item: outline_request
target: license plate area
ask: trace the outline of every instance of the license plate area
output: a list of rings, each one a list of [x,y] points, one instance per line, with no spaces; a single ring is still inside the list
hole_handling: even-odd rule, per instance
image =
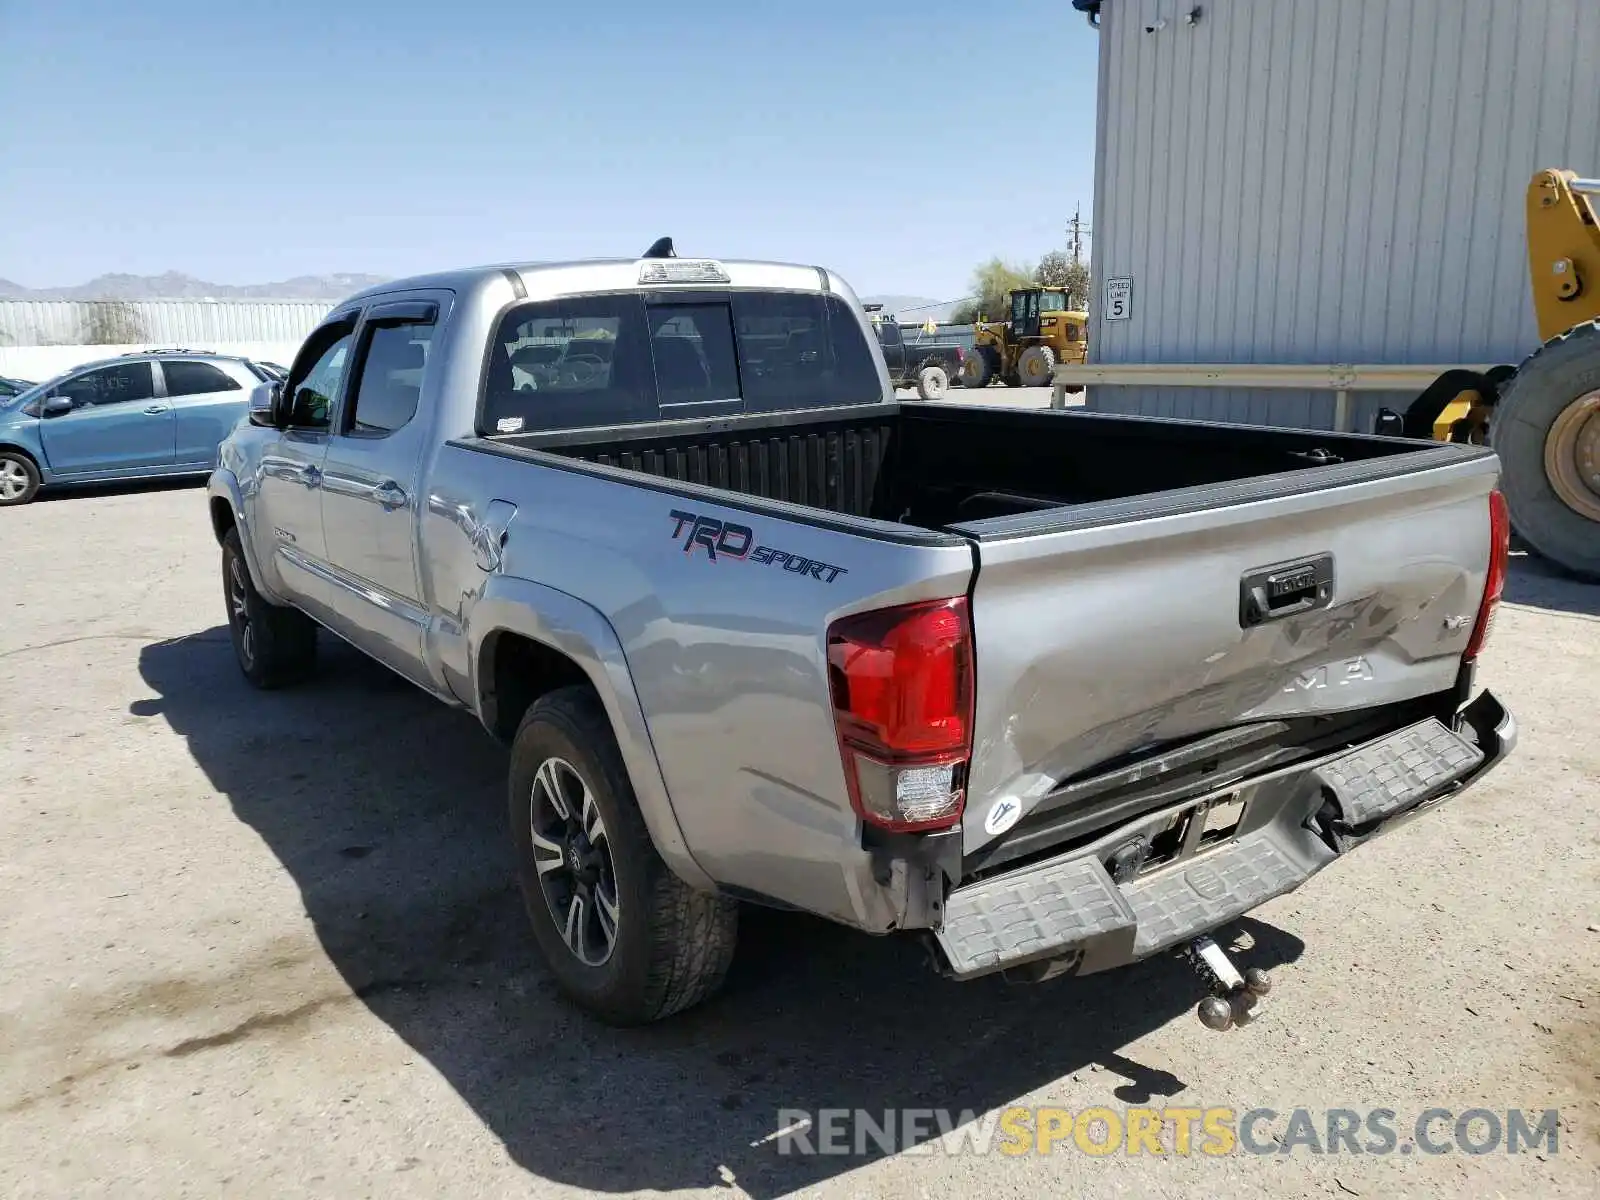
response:
[[[1242,824],[1247,806],[1247,800],[1244,791],[1235,791],[1201,802],[1172,814],[1160,828],[1147,835],[1145,848],[1137,869],[1137,875],[1144,875],[1197,855],[1212,847],[1225,844],[1235,836]]]

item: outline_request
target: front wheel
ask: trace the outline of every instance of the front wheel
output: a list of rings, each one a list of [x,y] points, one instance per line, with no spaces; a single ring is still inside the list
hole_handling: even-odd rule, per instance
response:
[[[26,504],[33,500],[41,484],[40,472],[33,461],[25,455],[14,451],[0,451],[0,506],[12,506]]]
[[[314,671],[316,655],[316,623],[297,610],[271,604],[257,590],[250,575],[237,528],[228,531],[222,547],[223,584],[232,644],[242,673],[254,686],[268,691],[299,682]]]
[[[981,347],[966,356],[962,364],[961,379],[963,387],[973,389],[986,387],[990,383],[995,371],[994,364],[987,350]]]
[[[535,937],[560,990],[574,1003],[613,1025],[640,1025],[670,1016],[705,1000],[720,987],[734,954],[738,908],[730,899],[689,889],[661,860],[644,823],[607,717],[597,697],[586,687],[568,687],[541,698],[526,713],[513,742],[509,786],[509,815],[521,889]]]

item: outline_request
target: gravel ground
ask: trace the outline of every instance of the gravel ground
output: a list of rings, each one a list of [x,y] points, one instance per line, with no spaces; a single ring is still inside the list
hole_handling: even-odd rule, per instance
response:
[[[753,915],[726,995],[700,1010],[652,1030],[615,1033],[574,1014],[554,996],[525,929],[501,826],[503,755],[467,716],[447,711],[347,650],[332,649],[319,680],[294,693],[256,694],[238,676],[224,630],[218,561],[199,490],[182,486],[69,496],[1,514],[0,845],[0,1193],[9,1196],[530,1196],[703,1190],[707,1195],[920,1197],[932,1195],[1593,1196],[1600,1162],[1600,786],[1600,589],[1558,581],[1519,557],[1484,671],[1523,727],[1517,754],[1477,789],[1263,908],[1236,932],[1277,983],[1254,1027],[1219,1036],[1193,1019],[1198,985],[1168,958],[1112,975],[1025,988],[937,981],[910,944],[874,941],[795,916]],[[782,1109],[928,1107],[990,1111],[1013,1105],[1395,1109],[1401,1130],[1425,1107],[1562,1110],[1557,1154],[1086,1156],[1065,1143],[1049,1155],[784,1157],[770,1141]]]

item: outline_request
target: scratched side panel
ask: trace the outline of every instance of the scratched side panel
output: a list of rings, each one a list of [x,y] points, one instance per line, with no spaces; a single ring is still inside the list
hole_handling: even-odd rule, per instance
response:
[[[613,626],[622,644],[678,821],[699,865],[720,882],[868,927],[886,928],[892,914],[881,911],[846,790],[828,694],[824,641],[828,623],[849,611],[967,592],[973,549],[959,538],[942,545],[907,545],[749,511],[704,492],[699,498],[462,448],[451,448],[440,458],[423,533],[439,620],[443,626],[465,626],[485,573],[474,561],[467,516],[497,497],[516,503],[500,570],[563,591],[594,605]],[[449,672],[461,687],[469,673],[465,645],[449,653]]]

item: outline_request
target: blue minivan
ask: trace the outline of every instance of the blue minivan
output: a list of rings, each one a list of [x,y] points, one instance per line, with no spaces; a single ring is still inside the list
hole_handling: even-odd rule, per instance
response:
[[[219,443],[247,413],[249,392],[258,383],[276,378],[270,370],[242,357],[190,351],[150,351],[81,365],[64,374],[0,402],[0,507],[25,504],[44,486],[208,474],[214,464]]]

